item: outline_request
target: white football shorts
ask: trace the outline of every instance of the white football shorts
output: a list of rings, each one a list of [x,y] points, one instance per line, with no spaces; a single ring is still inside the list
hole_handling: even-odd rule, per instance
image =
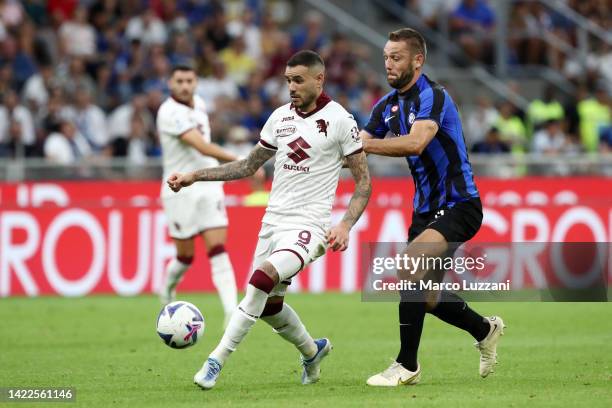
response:
[[[228,220],[225,205],[225,199],[222,182],[207,182],[205,183],[197,183],[176,193],[162,195],[162,203],[166,218],[170,237],[178,239],[188,239],[206,230],[228,226]]]
[[[266,261],[270,262],[275,268],[279,275],[279,283],[274,287],[269,296],[284,296],[293,276],[313,261],[325,254],[327,247],[325,238],[321,230],[310,227],[282,226],[273,226],[263,222],[254,256],[253,265],[253,271]]]

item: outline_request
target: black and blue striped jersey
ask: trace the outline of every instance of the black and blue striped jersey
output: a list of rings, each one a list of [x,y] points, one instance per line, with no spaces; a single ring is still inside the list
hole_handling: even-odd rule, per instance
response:
[[[400,137],[409,137],[411,126],[415,121],[428,119],[437,123],[439,128],[435,136],[419,156],[406,156],[415,185],[415,194],[413,202],[415,212],[422,213],[436,210],[443,207],[451,207],[456,203],[479,197],[469,160],[458,109],[450,96],[443,87],[422,74],[414,85],[404,93],[393,90],[382,98],[374,107],[369,121],[364,129],[375,138],[384,138],[389,132]]]

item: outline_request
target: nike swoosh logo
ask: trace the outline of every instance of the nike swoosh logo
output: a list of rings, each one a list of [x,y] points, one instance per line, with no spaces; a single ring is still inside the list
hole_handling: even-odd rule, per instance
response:
[[[496,331],[498,327],[498,325],[496,324],[494,324],[494,327],[490,334],[491,335],[493,335]]]
[[[392,116],[387,118],[386,117],[384,121],[386,122],[384,123],[387,123],[392,119],[396,117],[396,115]]]
[[[419,373],[417,371],[417,373],[405,380],[402,380],[401,377],[398,379],[398,385],[407,385],[415,379],[415,377],[417,377]]]

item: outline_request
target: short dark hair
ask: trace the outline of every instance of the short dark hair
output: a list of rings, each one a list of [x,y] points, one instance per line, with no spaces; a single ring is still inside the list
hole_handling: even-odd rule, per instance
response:
[[[323,60],[319,54],[314,51],[310,50],[301,50],[291,56],[287,62],[287,66],[292,67],[301,65],[310,68],[318,65],[325,66]]]
[[[195,72],[195,68],[191,65],[187,63],[182,63],[174,65],[173,65],[171,69],[170,76],[172,76],[175,72],[180,71],[191,71]]]
[[[388,37],[390,41],[398,42],[403,41],[407,43],[411,51],[415,54],[421,53],[426,58],[427,49],[424,37],[417,31],[411,28],[403,28],[395,31],[390,32]]]

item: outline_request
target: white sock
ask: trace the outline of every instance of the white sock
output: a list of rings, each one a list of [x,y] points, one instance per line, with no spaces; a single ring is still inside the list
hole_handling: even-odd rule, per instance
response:
[[[265,306],[269,294],[261,290],[250,284],[247,287],[246,294],[235,310],[231,317],[228,325],[220,342],[210,355],[209,357],[215,358],[222,366],[232,352],[236,349],[260,316]]]
[[[289,305],[285,303],[281,311],[275,315],[262,317],[273,329],[277,333],[284,339],[295,345],[295,346],[306,359],[313,358],[317,351],[317,347],[313,339],[308,332],[295,311]]]
[[[226,317],[229,317],[235,309],[237,305],[237,291],[233,267],[227,253],[223,252],[212,257],[210,259],[212,274],[212,280],[220,297]]]
[[[166,284],[165,286],[172,290],[177,286],[181,279],[184,274],[191,265],[182,262],[176,258],[173,258],[168,264],[166,268]]]

